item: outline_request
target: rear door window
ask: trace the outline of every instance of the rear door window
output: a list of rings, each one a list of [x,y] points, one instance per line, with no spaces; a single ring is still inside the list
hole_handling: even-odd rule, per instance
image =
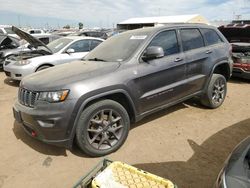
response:
[[[190,50],[199,48],[204,47],[204,41],[200,32],[198,29],[181,29],[180,32],[183,48],[183,51],[188,51]]]
[[[170,30],[168,31],[164,31],[155,36],[155,38],[150,42],[149,46],[158,46],[163,48],[165,56],[175,54],[180,52],[179,47],[177,39],[177,36],[175,30]]]
[[[221,43],[222,41],[220,37],[217,33],[217,32],[212,29],[208,29],[202,28],[204,29],[200,29],[201,32],[205,40],[206,44],[206,45],[210,46],[208,45],[218,44],[216,43]]]

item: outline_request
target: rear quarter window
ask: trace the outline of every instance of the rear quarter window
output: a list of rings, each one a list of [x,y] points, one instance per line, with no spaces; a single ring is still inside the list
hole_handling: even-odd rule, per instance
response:
[[[218,36],[217,32],[212,29],[200,29],[201,32],[203,36],[206,43],[206,45],[209,45],[207,46],[217,44],[223,42],[219,35]]]
[[[188,51],[190,50],[199,48],[204,47],[204,41],[201,34],[199,30],[195,28],[196,29],[181,29],[180,32],[183,48],[183,51]]]

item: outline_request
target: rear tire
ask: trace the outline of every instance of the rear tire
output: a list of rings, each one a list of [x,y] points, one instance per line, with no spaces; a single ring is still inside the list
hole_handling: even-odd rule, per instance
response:
[[[205,93],[201,98],[201,103],[205,106],[212,109],[219,108],[217,107],[221,106],[225,99],[227,91],[227,84],[226,80],[224,76],[219,74],[213,74],[211,79],[208,85],[207,89]]]
[[[95,157],[106,155],[111,153],[115,151],[121,147],[127,138],[130,127],[130,120],[127,112],[125,108],[120,104],[114,101],[110,100],[102,100],[91,105],[86,108],[81,114],[79,119],[77,123],[76,132],[76,139],[77,143],[81,150],[85,152],[87,155]]]

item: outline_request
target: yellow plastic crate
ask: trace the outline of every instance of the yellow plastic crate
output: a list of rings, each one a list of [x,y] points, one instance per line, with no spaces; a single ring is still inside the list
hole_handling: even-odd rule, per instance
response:
[[[121,162],[113,162],[105,169],[93,179],[92,184],[92,188],[175,188],[174,184],[170,181],[162,178],[158,176],[152,174],[138,169],[134,167]]]

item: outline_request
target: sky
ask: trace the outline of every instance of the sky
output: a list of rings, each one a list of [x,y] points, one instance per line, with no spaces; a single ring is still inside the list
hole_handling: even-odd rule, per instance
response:
[[[67,24],[73,27],[78,25],[79,21],[83,23],[85,27],[113,27],[118,23],[129,18],[136,17],[159,16],[164,16],[190,14],[200,14],[211,21],[218,20],[232,20],[237,15],[242,15],[242,19],[250,19],[250,0],[171,0],[92,0],[31,0],[0,0],[0,24],[6,24],[27,27],[27,26],[34,27],[61,27]]]

